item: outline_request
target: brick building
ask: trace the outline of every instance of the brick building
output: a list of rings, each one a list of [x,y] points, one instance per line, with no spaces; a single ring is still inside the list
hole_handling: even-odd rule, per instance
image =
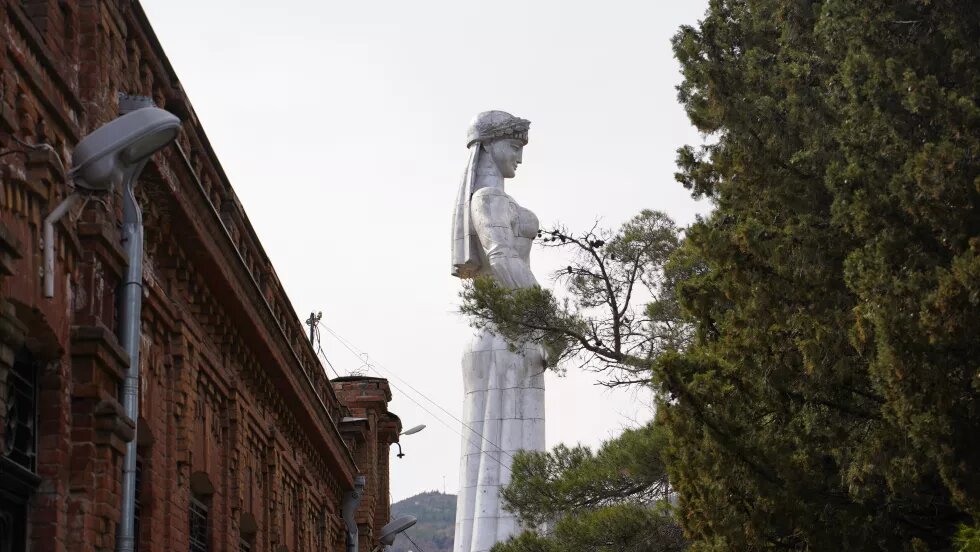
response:
[[[126,443],[135,437],[138,445],[137,532],[140,552],[199,551],[283,551],[344,550],[345,534],[341,506],[359,474],[366,476],[366,488],[357,513],[362,550],[369,550],[373,533],[388,520],[388,450],[400,431],[400,420],[386,410],[391,393],[385,380],[362,377],[329,381],[200,124],[138,2],[131,0],[0,0],[0,444],[0,551],[114,551],[120,515],[120,482]],[[183,120],[176,141],[154,156],[143,172],[136,190],[143,212],[145,231],[138,421],[127,418],[120,404],[120,386],[129,360],[118,340],[116,300],[127,257],[120,245],[120,191],[80,204],[56,224],[55,297],[45,299],[42,290],[41,222],[70,191],[63,168],[81,137],[117,116],[121,94],[145,95]]]
[[[387,380],[380,378],[357,376],[338,377],[332,381],[342,403],[349,408],[350,415],[340,429],[351,446],[356,464],[367,468],[362,472],[367,479],[357,519],[359,526],[379,528],[390,521],[389,478],[389,467],[387,462],[390,444],[396,440],[401,428],[399,419],[385,409],[392,396]],[[361,552],[372,551],[372,534],[363,531],[359,534]],[[383,456],[384,461],[373,461]]]

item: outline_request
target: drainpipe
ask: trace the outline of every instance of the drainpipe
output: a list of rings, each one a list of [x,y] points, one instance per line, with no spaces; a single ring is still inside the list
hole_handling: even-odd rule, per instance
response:
[[[54,268],[55,246],[54,224],[63,217],[76,202],[79,198],[78,193],[71,193],[47,216],[43,222],[43,278],[44,296],[47,298],[54,298]]]
[[[366,483],[366,477],[362,475],[357,475],[354,481],[354,489],[350,492],[346,493],[342,506],[342,516],[346,524],[347,530],[346,552],[358,552],[358,529],[356,519],[356,512],[361,501]]]
[[[134,192],[136,181],[135,175],[139,174],[146,162],[138,165],[127,180],[123,193],[123,215],[122,238],[128,257],[128,263],[119,303],[119,340],[128,354],[130,362],[122,388],[123,405],[125,413],[134,423],[138,423],[139,410],[138,395],[139,382],[143,256],[143,234],[142,213]],[[134,432],[134,437],[126,446],[122,484],[121,519],[117,539],[117,552],[133,552],[135,548],[135,507],[137,440]]]

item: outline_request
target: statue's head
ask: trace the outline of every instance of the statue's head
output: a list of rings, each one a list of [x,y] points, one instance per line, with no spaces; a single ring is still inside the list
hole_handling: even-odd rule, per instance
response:
[[[528,132],[530,121],[516,117],[503,111],[487,111],[477,115],[471,123],[467,135],[467,147],[479,146],[488,153],[503,178],[510,178],[514,177],[517,167],[521,162],[523,147],[528,143]]]

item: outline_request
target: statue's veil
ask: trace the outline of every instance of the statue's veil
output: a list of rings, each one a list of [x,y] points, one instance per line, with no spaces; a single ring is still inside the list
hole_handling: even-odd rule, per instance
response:
[[[477,140],[469,145],[469,160],[460,184],[455,206],[452,227],[452,275],[464,279],[475,277],[481,266],[479,254],[479,243],[471,221],[470,210],[470,200],[473,194],[476,171],[482,146]]]

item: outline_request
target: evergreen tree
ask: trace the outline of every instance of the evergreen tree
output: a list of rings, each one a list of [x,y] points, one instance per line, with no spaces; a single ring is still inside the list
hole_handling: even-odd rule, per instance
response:
[[[713,0],[703,21],[676,34],[673,45],[685,77],[678,93],[693,123],[712,140],[708,146],[680,150],[678,180],[716,208],[690,228],[664,271],[651,256],[642,260],[660,283],[641,329],[640,348],[625,347],[616,336],[632,335],[615,307],[623,289],[604,273],[586,272],[584,287],[569,286],[578,303],[564,304],[544,290],[510,292],[479,281],[467,293],[468,311],[512,337],[573,346],[599,364],[638,376],[649,369],[659,402],[657,419],[666,437],[661,456],[680,499],[678,518],[696,550],[944,550],[975,545],[980,509],[980,369],[980,107],[980,8],[967,0]],[[683,347],[670,346],[661,336],[664,327],[682,328]],[[595,254],[594,269],[619,258]]]
[[[718,139],[707,148],[681,150],[679,181],[717,205],[712,215],[689,230],[684,251],[709,269],[679,286],[683,305],[697,323],[697,346],[660,362],[664,386],[683,397],[677,408],[663,408],[661,419],[673,435],[667,461],[682,499],[686,529],[705,549],[758,548],[822,549],[947,549],[957,524],[974,521],[980,511],[979,448],[973,443],[980,427],[977,361],[980,350],[980,215],[979,211],[980,15],[974,2],[837,0],[824,2],[714,1],[698,28],[683,28],[673,42],[685,76],[679,95],[695,125]]]
[[[515,512],[526,527],[551,523],[552,529],[543,534],[525,533],[495,547],[494,552],[560,551],[565,552],[679,552],[687,547],[680,528],[670,513],[667,502],[669,491],[664,465],[659,460],[664,438],[663,431],[654,425],[627,431],[607,443],[596,453],[585,447],[560,445],[551,452],[521,452],[514,458],[512,481],[502,493],[506,508]]]

